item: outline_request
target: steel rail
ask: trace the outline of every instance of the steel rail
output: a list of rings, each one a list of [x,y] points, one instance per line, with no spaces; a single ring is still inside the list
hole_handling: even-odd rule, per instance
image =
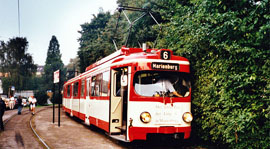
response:
[[[38,134],[35,130],[32,124],[32,121],[35,115],[32,115],[29,122],[30,126],[31,129],[42,144],[43,145],[48,149],[50,149],[49,145],[47,144],[46,143]],[[4,126],[11,120],[11,119],[17,115],[17,112],[15,113],[11,116],[5,120],[4,119],[4,124],[3,122]],[[42,109],[36,112],[37,113],[38,113],[45,110],[49,108],[53,108],[52,107],[48,107],[43,109]],[[25,114],[27,114],[31,113],[29,112],[27,113]]]
[[[30,126],[30,127],[36,136],[43,145],[48,149],[50,149],[49,145],[41,138],[35,130],[33,126],[32,125],[32,121],[35,115],[32,115],[29,122]],[[46,108],[45,108],[38,111],[35,113],[38,113],[49,108],[52,108],[50,107]]]

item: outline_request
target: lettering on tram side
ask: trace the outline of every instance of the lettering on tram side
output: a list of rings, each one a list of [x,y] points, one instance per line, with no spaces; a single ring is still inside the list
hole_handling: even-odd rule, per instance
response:
[[[152,69],[165,70],[173,70],[178,71],[179,69],[179,64],[165,63],[159,63],[153,62],[151,65]]]
[[[175,106],[174,104],[173,108],[170,104],[166,105],[156,105],[155,108],[155,114],[154,112],[156,119],[154,120],[156,124],[179,124],[180,122],[180,117],[181,119],[180,113],[181,113],[180,109],[182,109],[178,106]]]

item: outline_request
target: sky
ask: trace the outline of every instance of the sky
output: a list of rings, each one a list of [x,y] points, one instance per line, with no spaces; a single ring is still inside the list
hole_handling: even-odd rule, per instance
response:
[[[102,7],[105,12],[110,11],[112,14],[117,8],[116,0],[4,0],[0,0],[0,40],[7,42],[10,38],[19,37],[26,37],[29,44],[27,52],[33,55],[34,63],[40,65],[45,65],[46,58],[50,40],[53,35],[55,35],[60,45],[60,51],[62,55],[62,60],[65,65],[69,64],[70,59],[76,57],[79,46],[78,39],[81,35],[77,32],[81,30],[80,25],[91,21],[93,14],[97,14]],[[20,31],[19,33],[18,8],[18,1],[19,1],[20,13]]]

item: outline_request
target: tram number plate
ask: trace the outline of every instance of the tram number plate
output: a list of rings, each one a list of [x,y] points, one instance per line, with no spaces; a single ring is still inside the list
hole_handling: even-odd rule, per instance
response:
[[[151,66],[153,68],[151,69],[166,70],[173,70],[178,71],[179,69],[179,64],[169,63],[159,63],[153,62]]]

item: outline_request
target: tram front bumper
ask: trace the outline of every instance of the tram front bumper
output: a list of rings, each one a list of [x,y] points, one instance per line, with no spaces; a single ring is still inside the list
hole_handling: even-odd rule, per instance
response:
[[[183,134],[183,139],[188,139],[190,136],[191,128],[190,126],[186,127],[173,127],[169,126],[171,127],[130,127],[129,130],[129,136],[130,142],[134,140],[146,140],[147,136],[147,134],[169,134],[173,135],[178,134]]]

